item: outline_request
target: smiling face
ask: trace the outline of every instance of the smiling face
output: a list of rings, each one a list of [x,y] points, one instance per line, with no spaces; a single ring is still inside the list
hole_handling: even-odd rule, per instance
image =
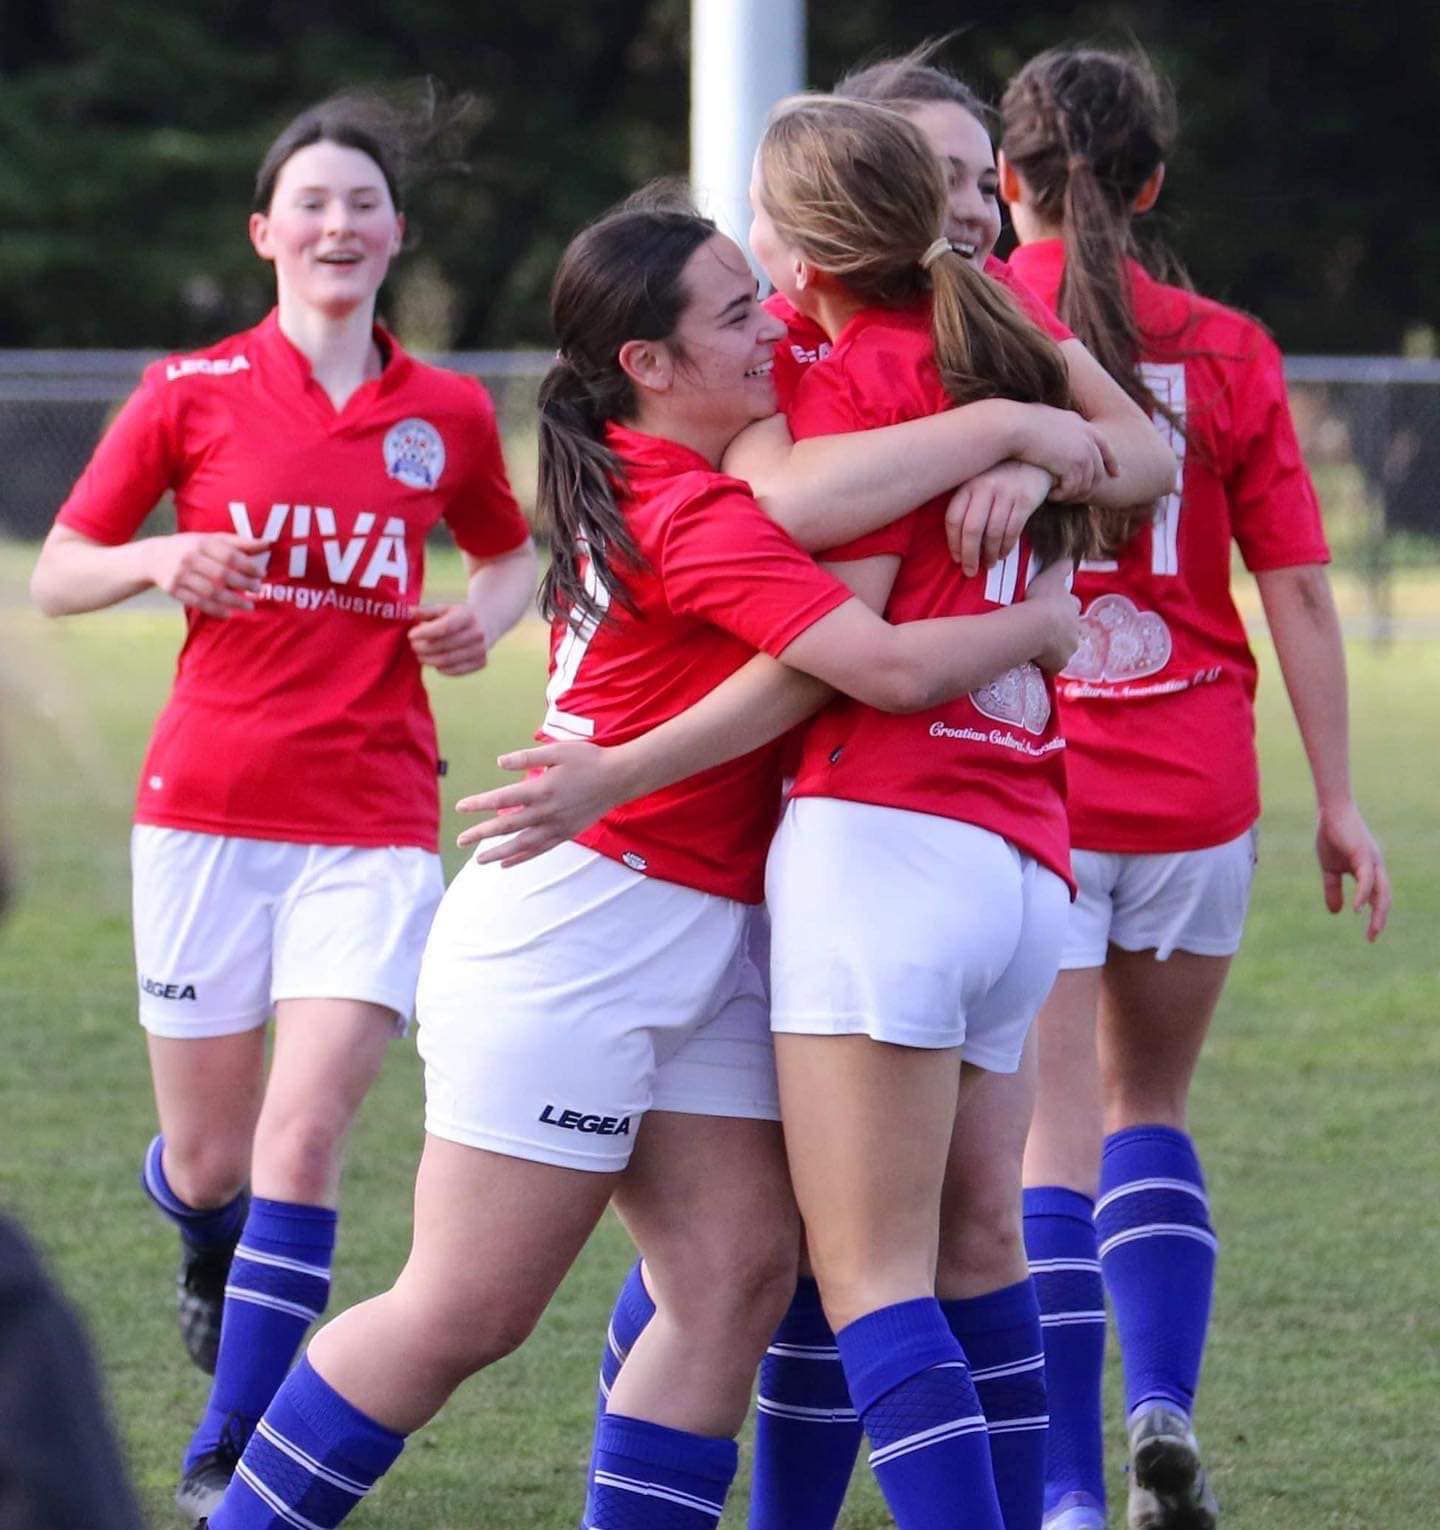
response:
[[[947,216],[945,235],[976,265],[982,267],[1002,231],[998,192],[998,175],[993,144],[983,124],[961,105],[946,101],[927,101],[904,105],[904,114],[918,127],[943,164],[947,185]]]
[[[785,335],[785,327],[760,306],[754,275],[736,243],[717,233],[692,254],[681,279],[688,300],[673,337],[679,351],[675,388],[692,396],[707,411],[733,413],[742,425],[774,413],[773,355],[775,343]]]
[[[280,295],[332,317],[340,317],[373,300],[403,239],[404,219],[396,210],[380,165],[362,151],[323,140],[297,150],[281,167],[268,210],[252,215],[249,234],[259,256],[274,263]]]

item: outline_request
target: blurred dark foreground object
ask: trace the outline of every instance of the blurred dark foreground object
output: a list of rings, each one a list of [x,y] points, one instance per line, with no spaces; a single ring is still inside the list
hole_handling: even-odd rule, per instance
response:
[[[43,1268],[32,1246],[13,1221],[0,1215],[0,1530],[142,1530],[142,1521],[126,1477],[89,1344],[77,1316]]]

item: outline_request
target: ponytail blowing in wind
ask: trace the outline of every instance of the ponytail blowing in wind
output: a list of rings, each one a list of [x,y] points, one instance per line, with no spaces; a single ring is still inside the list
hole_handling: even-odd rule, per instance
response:
[[[866,304],[901,309],[927,297],[931,300],[935,359],[946,391],[957,405],[995,397],[1070,407],[1066,366],[1057,346],[1030,323],[1004,290],[943,242],[948,197],[942,168],[917,127],[897,111],[859,100],[815,96],[792,98],[776,107],[759,148],[760,190],[764,207],[781,239]],[[1059,507],[1031,521],[1027,534],[1043,558],[1086,555],[1096,544],[1090,514],[1081,508]]]
[[[599,591],[628,606],[622,571],[641,559],[616,500],[621,468],[605,440],[605,425],[634,415],[635,387],[618,362],[620,349],[630,340],[665,340],[676,350],[673,334],[686,302],[681,276],[692,254],[715,234],[715,227],[667,187],[643,192],[577,234],[564,253],[551,290],[551,318],[559,349],[539,392],[539,466],[536,510],[550,541],[551,561],[541,587],[540,608],[549,619],[564,613],[575,627],[604,617]]]
[[[1060,317],[1142,409],[1182,427],[1158,401],[1139,371],[1140,337],[1132,306],[1125,261],[1141,256],[1133,236],[1132,208],[1143,187],[1168,156],[1176,134],[1176,111],[1169,88],[1144,57],[1084,49],[1054,49],[1033,57],[1009,83],[1001,103],[1004,154],[1033,196],[1037,213],[1063,231],[1066,259],[1059,299]],[[1167,258],[1163,275],[1184,278]]]

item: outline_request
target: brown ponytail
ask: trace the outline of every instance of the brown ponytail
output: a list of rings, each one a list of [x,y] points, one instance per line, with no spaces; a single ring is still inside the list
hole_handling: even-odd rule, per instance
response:
[[[631,339],[665,340],[676,350],[674,332],[687,302],[681,276],[692,254],[716,233],[714,224],[700,216],[667,185],[643,191],[578,234],[565,250],[551,290],[551,318],[560,349],[540,388],[537,512],[550,540],[551,561],[541,586],[540,607],[548,619],[563,614],[575,626],[603,619],[605,607],[586,583],[585,566],[611,599],[633,610],[622,573],[641,565],[641,556],[617,502],[623,469],[603,438],[606,422],[630,419],[637,404],[632,383],[619,364],[619,350]]]
[[[1061,318],[1141,408],[1183,430],[1183,425],[1148,387],[1140,370],[1141,338],[1132,305],[1127,261],[1133,257],[1172,280],[1178,264],[1154,247],[1144,251],[1134,240],[1131,211],[1136,197],[1170,152],[1176,129],[1174,99],[1144,55],[1123,55],[1093,50],[1055,49],[1032,58],[1008,84],[1001,103],[1004,153],[1031,193],[1039,216],[1063,230],[1066,258],[1058,305]]]
[[[953,251],[942,253],[925,268],[920,263],[945,227],[947,198],[942,168],[918,128],[896,110],[858,100],[811,96],[783,101],[772,115],[758,152],[764,206],[780,237],[865,304],[901,309],[930,296],[935,357],[946,392],[957,405],[997,397],[1071,407],[1066,367],[1057,346],[1027,319],[1006,291]],[[1091,514],[1081,507],[1058,507],[1030,522],[1029,538],[1042,557],[1085,556],[1098,542]]]

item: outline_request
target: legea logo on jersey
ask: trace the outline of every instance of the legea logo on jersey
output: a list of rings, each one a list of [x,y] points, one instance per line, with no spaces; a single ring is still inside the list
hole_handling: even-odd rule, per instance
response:
[[[379,535],[372,540],[377,518],[370,510],[356,514],[349,537],[340,537],[335,512],[331,507],[278,503],[271,505],[262,529],[256,530],[246,503],[232,500],[227,507],[235,530],[240,536],[257,537],[272,544],[289,541],[286,572],[291,580],[303,580],[309,572],[312,530],[318,533],[327,576],[334,585],[356,584],[360,589],[374,589],[386,576],[396,579],[401,597],[408,588],[408,560],[403,517],[388,517]],[[268,571],[270,554],[264,555],[264,567]]]
[[[189,358],[166,364],[166,381],[172,382],[191,375],[226,376],[251,369],[246,357],[242,354],[226,358]]]
[[[547,1103],[538,1117],[540,1123],[588,1134],[611,1135],[631,1135],[631,1118],[584,1113],[571,1109],[559,1109],[552,1103]]]
[[[444,443],[437,429],[423,419],[409,418],[394,425],[384,437],[382,450],[387,474],[408,487],[434,490],[443,471],[446,459]]]
[[[142,975],[140,981],[141,990],[149,996],[169,1000],[181,1000],[196,1001],[197,997],[195,986],[189,983],[164,982]]]

